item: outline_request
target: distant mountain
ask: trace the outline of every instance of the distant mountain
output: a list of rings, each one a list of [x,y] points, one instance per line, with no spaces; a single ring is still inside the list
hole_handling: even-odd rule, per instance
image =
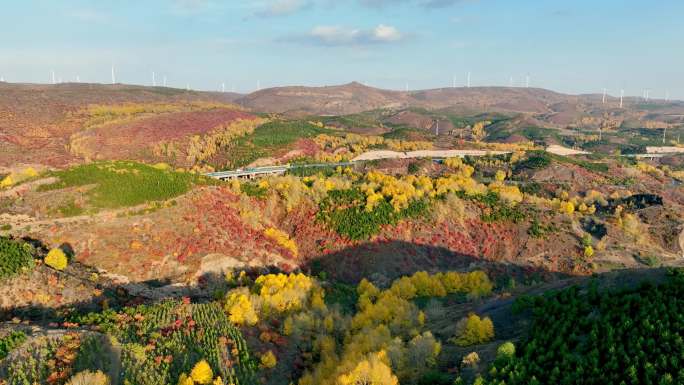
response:
[[[235,101],[241,105],[257,111],[280,113],[285,113],[293,115],[343,115],[384,108],[400,108],[410,105],[412,99],[409,94],[405,93],[369,87],[356,82],[344,85],[320,87],[306,87],[300,86],[269,88],[252,93]]]
[[[89,130],[87,106],[95,104],[116,105],[130,103],[183,105],[189,102],[234,103],[254,112],[279,113],[288,116],[331,115],[347,115],[370,111],[381,112],[372,122],[361,128],[344,123],[346,129],[370,133],[384,122],[395,125],[422,129],[431,132],[438,123],[444,134],[461,118],[468,116],[506,114],[510,120],[492,127],[489,140],[509,140],[509,136],[522,134],[536,138],[548,137],[552,132],[532,130],[537,128],[560,129],[579,127],[596,130],[601,127],[634,129],[649,128],[660,129],[684,126],[684,102],[645,101],[638,98],[624,98],[624,108],[619,108],[619,99],[609,96],[603,104],[602,95],[569,95],[542,89],[497,87],[446,88],[405,92],[379,89],[354,82],[340,86],[312,87],[293,86],[265,89],[246,95],[231,93],[188,91],[184,89],[117,84],[113,85],[78,83],[66,83],[53,85],[33,84],[16,84],[0,82],[0,160],[2,164],[40,162],[57,165],[74,161],[75,147],[84,132]],[[159,137],[173,136],[177,133],[205,132],[218,119],[231,120],[236,116],[231,112],[214,113],[210,104],[201,111],[196,108],[184,108],[173,110],[181,114],[160,117],[154,112],[137,115],[135,119],[145,117],[144,125],[139,127],[124,119],[102,130],[97,140],[114,135],[107,129],[130,134],[125,138],[131,141],[135,133],[146,146],[156,129],[164,131]],[[92,140],[86,151],[103,145],[96,140]],[[121,148],[129,147],[124,139]],[[94,131],[88,133],[88,139],[94,135]]]
[[[293,115],[344,115],[379,109],[391,109],[398,110],[410,107],[417,107],[429,109],[448,109],[465,114],[488,112],[515,113],[530,114],[552,126],[562,126],[577,123],[586,118],[599,119],[607,117],[638,121],[646,119],[678,124],[684,122],[684,103],[657,101],[646,102],[638,98],[629,97],[624,99],[623,109],[619,109],[619,98],[608,96],[604,104],[602,95],[593,94],[583,95],[570,95],[537,88],[488,87],[456,88],[445,88],[405,92],[379,89],[354,82],[345,85],[320,87],[305,87],[299,86],[271,88],[254,92],[236,100],[240,105],[257,111]]]

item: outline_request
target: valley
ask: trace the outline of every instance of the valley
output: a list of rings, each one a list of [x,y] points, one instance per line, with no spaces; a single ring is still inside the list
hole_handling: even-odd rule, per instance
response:
[[[67,384],[77,375],[94,384],[98,374],[114,384],[355,384],[371,372],[377,384],[566,384],[603,368],[613,383],[680,383],[679,357],[665,351],[681,347],[679,313],[684,261],[684,151],[678,137],[684,129],[684,102],[626,100],[624,109],[598,95],[567,95],[541,89],[477,87],[402,92],[376,89],[357,83],[327,87],[288,87],[262,90],[246,95],[127,85],[61,84],[50,86],[0,83],[0,342],[0,384]],[[636,323],[641,326],[635,343],[619,345]],[[667,320],[668,330],[654,326],[659,318]]]

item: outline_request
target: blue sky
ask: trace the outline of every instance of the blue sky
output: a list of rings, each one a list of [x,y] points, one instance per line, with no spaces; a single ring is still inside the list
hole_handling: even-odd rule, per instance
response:
[[[309,85],[341,84],[355,80],[378,87],[394,89],[439,87],[464,84],[469,71],[473,85],[508,85],[512,76],[514,85],[521,86],[529,73],[531,85],[572,93],[602,92],[604,86],[614,95],[624,88],[629,95],[640,95],[648,87],[653,97],[669,96],[684,99],[684,0],[573,0],[243,0],[2,0],[0,31],[0,75],[8,81],[49,82],[52,69],[64,81],[72,81],[78,75],[82,82],[110,82],[110,66],[115,65],[118,82],[150,84],[153,70],[160,84],[165,75],[170,86],[212,90],[225,81],[227,91],[252,92],[260,82],[261,87],[298,84]]]

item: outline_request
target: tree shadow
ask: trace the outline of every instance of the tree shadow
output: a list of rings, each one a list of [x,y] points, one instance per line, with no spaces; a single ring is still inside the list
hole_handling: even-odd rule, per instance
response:
[[[385,242],[371,242],[358,245],[310,259],[302,268],[305,271],[318,275],[322,273],[328,278],[350,284],[354,284],[365,278],[384,287],[396,278],[422,271],[433,273],[452,270],[459,271],[484,270],[494,279],[505,277],[511,277],[522,282],[539,282],[567,278],[570,274],[551,271],[543,267],[517,264],[510,262],[485,259],[472,255],[456,252],[448,248],[401,241],[389,241]]]
[[[394,279],[420,271],[435,273],[441,271],[463,271],[482,270],[488,273],[499,288],[518,283],[527,284],[552,281],[569,277],[571,275],[550,271],[541,267],[515,265],[504,261],[493,261],[458,253],[446,248],[399,241],[364,243],[332,253],[321,255],[308,259],[299,270],[334,283],[356,284],[365,277],[381,287],[387,287]],[[64,272],[53,271],[53,273],[73,278],[99,293],[86,300],[55,307],[40,305],[21,306],[0,310],[0,320],[9,320],[15,317],[45,325],[52,325],[70,320],[70,314],[79,314],[126,307],[188,297],[194,302],[206,302],[221,298],[232,287],[223,272],[212,272],[201,275],[193,285],[176,285],[166,279],[159,279],[121,284],[111,281],[92,282],[89,278],[96,269],[74,261]],[[284,272],[275,265],[242,269],[252,280],[262,274]],[[33,240],[39,247],[44,247],[37,240]]]

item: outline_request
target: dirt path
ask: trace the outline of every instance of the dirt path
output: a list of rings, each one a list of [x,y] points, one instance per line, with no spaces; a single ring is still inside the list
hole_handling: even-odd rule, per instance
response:
[[[499,155],[511,153],[508,151],[479,150],[424,150],[405,152],[401,152],[386,150],[378,150],[366,152],[352,159],[353,162],[358,161],[367,161],[385,159],[399,159],[422,158],[448,158],[455,157],[476,156]]]
[[[39,228],[65,224],[84,223],[99,222],[108,219],[116,218],[118,215],[133,211],[137,211],[147,208],[147,203],[136,206],[117,209],[104,210],[93,214],[87,214],[76,216],[60,218],[44,219],[37,219],[24,214],[10,214],[6,213],[0,214],[0,223],[11,225],[11,229],[20,229],[29,227],[34,231]]]

